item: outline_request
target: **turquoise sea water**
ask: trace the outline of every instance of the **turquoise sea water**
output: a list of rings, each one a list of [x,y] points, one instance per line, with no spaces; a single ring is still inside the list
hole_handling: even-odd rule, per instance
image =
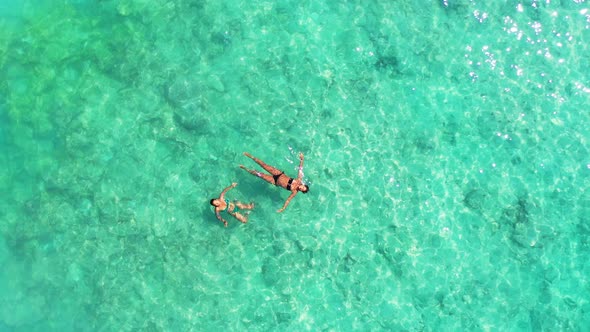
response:
[[[237,1],[16,1],[0,4],[0,331],[587,331],[590,327],[590,13],[587,1]],[[283,214],[276,213],[289,194],[240,170],[237,165],[257,166],[241,153],[246,151],[295,176],[298,151],[305,154],[305,178],[311,189],[307,195],[298,194]],[[234,181],[240,183],[227,197],[258,204],[245,226],[232,218],[227,229],[216,219],[208,202]]]

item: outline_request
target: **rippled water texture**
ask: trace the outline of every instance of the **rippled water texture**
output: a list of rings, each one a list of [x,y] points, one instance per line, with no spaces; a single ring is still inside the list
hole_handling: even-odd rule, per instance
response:
[[[0,4],[0,283],[0,331],[587,331],[590,327],[590,150],[590,58],[590,14],[587,1],[278,1],[20,1]],[[289,194],[244,172],[237,166],[258,167],[242,152],[247,151],[295,177],[298,152],[305,153],[304,178],[311,188],[307,195],[298,194],[282,214],[276,213]],[[234,181],[239,183],[226,197],[257,204],[246,225],[228,216],[228,229],[216,219],[208,202]]]

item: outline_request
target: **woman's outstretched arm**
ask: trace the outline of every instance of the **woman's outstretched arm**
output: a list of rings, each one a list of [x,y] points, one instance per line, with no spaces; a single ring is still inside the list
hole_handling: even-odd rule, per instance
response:
[[[224,200],[224,197],[225,193],[237,186],[237,183],[233,182],[235,183],[231,183],[233,184],[227,187],[221,192],[220,196],[220,200]]]
[[[304,158],[303,153],[300,152],[299,156],[300,158],[300,162],[298,172],[298,179],[301,180],[303,176],[303,168]]]
[[[277,211],[279,213],[283,212],[289,204],[292,199],[297,193],[297,191],[293,191],[289,197],[287,199],[284,204],[282,208]]]

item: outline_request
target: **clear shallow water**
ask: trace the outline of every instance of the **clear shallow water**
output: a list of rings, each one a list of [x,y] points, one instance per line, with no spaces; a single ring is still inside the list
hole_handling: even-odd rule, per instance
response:
[[[590,325],[590,245],[589,69],[590,14],[584,1],[485,4],[475,1],[353,3],[197,1],[144,3],[79,1],[43,8],[24,2],[4,6],[0,40],[0,143],[2,148],[0,230],[0,329],[9,331],[86,330],[337,330],[512,330],[586,330]],[[239,170],[238,164],[254,167],[244,150],[295,175],[296,151],[306,155],[305,174],[312,187],[309,195],[298,195],[283,214],[275,213],[288,195]],[[207,202],[233,181],[240,182],[228,197],[258,203],[246,226],[233,220],[226,230],[215,218]]]

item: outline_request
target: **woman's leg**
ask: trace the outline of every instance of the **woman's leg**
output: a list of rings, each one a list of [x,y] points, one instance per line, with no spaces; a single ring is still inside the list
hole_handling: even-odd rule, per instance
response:
[[[245,170],[251,174],[260,178],[272,184],[275,184],[273,176],[259,172],[255,170],[251,170],[242,165],[239,167]]]
[[[247,215],[245,216],[238,212],[239,213],[232,213],[232,217],[233,216],[238,220],[243,223],[247,223],[248,219],[248,217]]]
[[[253,202],[248,204],[246,204],[236,201],[235,203],[239,209],[250,210],[254,209],[255,205]]]
[[[253,160],[267,171],[273,175],[278,175],[283,173],[282,171],[272,166],[268,165],[259,159],[253,156],[247,152],[245,152],[244,155],[252,159]]]

